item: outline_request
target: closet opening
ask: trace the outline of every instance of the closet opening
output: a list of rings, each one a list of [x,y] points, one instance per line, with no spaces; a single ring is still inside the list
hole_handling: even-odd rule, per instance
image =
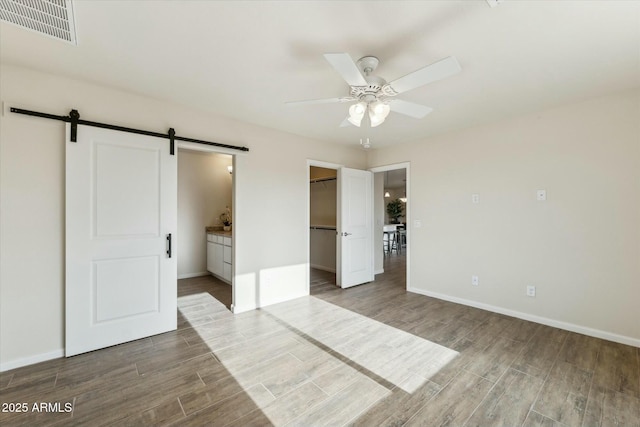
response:
[[[309,237],[310,291],[313,295],[315,288],[331,285],[336,286],[337,246],[337,169],[310,165],[309,170]]]

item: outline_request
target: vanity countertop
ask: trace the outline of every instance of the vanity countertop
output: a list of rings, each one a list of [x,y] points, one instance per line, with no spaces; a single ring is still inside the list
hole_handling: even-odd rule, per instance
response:
[[[210,226],[205,228],[207,234],[214,234],[227,237],[231,237],[232,235],[232,231],[225,231],[221,228],[223,227]]]

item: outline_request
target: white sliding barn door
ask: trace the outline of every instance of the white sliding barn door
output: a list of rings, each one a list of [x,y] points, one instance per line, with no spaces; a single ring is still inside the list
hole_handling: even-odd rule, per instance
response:
[[[339,264],[337,278],[337,284],[343,288],[354,286],[374,280],[373,259],[373,173],[366,171],[341,167],[338,171],[338,182],[339,218],[337,250]]]
[[[175,329],[177,322],[177,273],[175,236],[177,223],[177,157],[169,154],[169,142],[163,139],[79,125],[77,143],[69,142],[70,127],[67,123],[66,158],[66,334],[65,355],[69,356],[153,335]],[[170,258],[168,251],[170,242],[173,250]],[[167,238],[171,233],[173,242]]]

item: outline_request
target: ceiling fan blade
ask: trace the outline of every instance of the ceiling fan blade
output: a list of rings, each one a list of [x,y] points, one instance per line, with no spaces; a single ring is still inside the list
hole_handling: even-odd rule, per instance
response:
[[[424,117],[428,114],[434,110],[429,107],[399,99],[394,99],[389,101],[389,105],[391,110],[392,111],[409,116],[415,118],[420,119]]]
[[[348,97],[338,97],[340,98],[335,98],[319,99],[309,100],[295,101],[285,102],[285,105],[291,106],[306,105],[317,104],[336,103],[340,103],[349,102],[357,100],[356,98]]]
[[[350,86],[367,86],[367,82],[350,55],[346,53],[328,53],[323,56],[343,78]]]
[[[387,84],[396,94],[399,94],[424,85],[450,76],[461,71],[461,67],[455,57],[451,56],[443,59],[395,80]]]

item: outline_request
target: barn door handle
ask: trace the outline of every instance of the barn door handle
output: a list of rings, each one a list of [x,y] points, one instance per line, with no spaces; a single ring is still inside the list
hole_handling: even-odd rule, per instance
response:
[[[343,231],[342,236],[346,236],[344,237],[351,235],[352,235],[352,233],[344,232]]]
[[[171,233],[167,235],[166,239],[168,243],[168,248],[166,252],[168,256],[168,258],[171,258],[172,256],[172,237]]]

